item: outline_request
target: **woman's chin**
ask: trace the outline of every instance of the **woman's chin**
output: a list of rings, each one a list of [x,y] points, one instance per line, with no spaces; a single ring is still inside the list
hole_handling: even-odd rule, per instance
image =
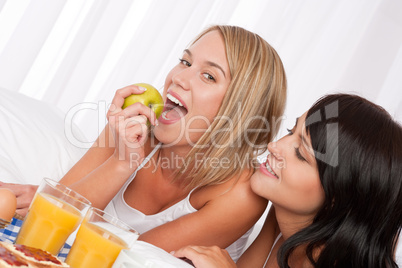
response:
[[[277,178],[272,176],[268,176],[262,172],[261,171],[260,169],[257,169],[255,173],[251,176],[250,181],[250,185],[253,192],[258,195],[267,199],[269,199],[267,195],[269,191],[268,189],[276,188],[276,186],[280,183],[280,179]]]
[[[175,146],[183,144],[183,138],[185,138],[184,131],[181,131],[179,127],[172,127],[169,125],[159,124],[153,128],[153,134],[156,139],[161,143],[171,146]]]
[[[262,191],[261,193],[262,185],[262,180],[264,175],[258,170],[251,176],[250,181],[250,185],[253,192],[260,196],[262,196]]]

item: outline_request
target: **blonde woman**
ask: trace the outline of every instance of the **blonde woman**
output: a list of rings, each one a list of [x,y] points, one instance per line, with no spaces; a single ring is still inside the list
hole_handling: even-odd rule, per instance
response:
[[[277,133],[277,124],[284,111],[286,95],[286,79],[282,62],[273,48],[259,36],[242,28],[233,26],[212,26],[201,33],[183,53],[178,63],[166,77],[163,94],[165,109],[158,122],[150,108],[138,103],[121,110],[125,96],[141,93],[143,89],[136,86],[129,86],[117,91],[108,114],[108,124],[94,145],[61,181],[86,196],[94,205],[118,217],[132,226],[141,233],[139,238],[169,251],[176,250],[188,244],[217,245],[227,249],[235,260],[239,257],[253,226],[266,208],[267,201],[252,192],[249,180],[254,171],[256,155],[262,152]],[[147,119],[152,124],[152,132],[148,134]]]

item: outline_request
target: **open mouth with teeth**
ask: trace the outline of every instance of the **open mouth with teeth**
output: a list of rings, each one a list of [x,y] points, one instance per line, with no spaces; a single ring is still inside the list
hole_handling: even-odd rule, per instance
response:
[[[265,174],[268,176],[276,178],[280,178],[278,176],[273,170],[269,163],[268,158],[266,162],[261,164],[260,170]]]
[[[180,100],[174,96],[170,93],[168,93],[167,96],[166,103],[165,103],[163,111],[159,120],[161,119],[166,123],[173,123],[179,120],[187,114],[188,112],[186,105]]]
[[[274,176],[278,178],[278,176],[273,170],[269,164],[267,160],[267,162],[265,164],[266,167],[268,172],[269,172]]]

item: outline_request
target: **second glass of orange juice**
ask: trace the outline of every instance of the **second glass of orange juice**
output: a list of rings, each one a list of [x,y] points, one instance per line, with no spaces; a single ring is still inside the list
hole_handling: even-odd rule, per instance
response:
[[[101,210],[91,207],[89,210],[78,231],[74,242],[65,262],[75,268],[107,268],[111,267],[122,249],[126,249],[130,247],[132,243],[136,241],[139,235],[135,230],[123,222]]]
[[[76,192],[61,184],[51,179],[45,178],[40,185],[33,200],[16,239],[16,244],[21,244],[45,250],[56,256],[72,232],[78,227],[91,204],[88,200]]]

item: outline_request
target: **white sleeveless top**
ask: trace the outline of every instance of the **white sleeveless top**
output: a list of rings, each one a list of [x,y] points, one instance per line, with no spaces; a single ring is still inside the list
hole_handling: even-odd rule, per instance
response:
[[[156,227],[179,218],[183,216],[198,211],[190,204],[190,198],[191,194],[195,189],[191,190],[187,197],[168,208],[162,211],[152,215],[146,215],[132,207],[128,205],[124,199],[124,193],[129,185],[135,177],[138,170],[145,166],[162,144],[158,144],[148,156],[144,160],[134,173],[129,178],[120,190],[107,206],[105,209],[106,212],[122,220],[140,233],[144,233]],[[249,236],[253,228],[251,228],[241,237],[227,248],[226,249],[229,253],[235,262],[240,257],[247,242]]]
[[[279,234],[275,240],[272,247],[271,248],[271,249],[268,255],[264,264],[263,268],[265,268],[266,265],[269,259],[276,244],[281,237],[282,235],[282,233],[279,233]]]

